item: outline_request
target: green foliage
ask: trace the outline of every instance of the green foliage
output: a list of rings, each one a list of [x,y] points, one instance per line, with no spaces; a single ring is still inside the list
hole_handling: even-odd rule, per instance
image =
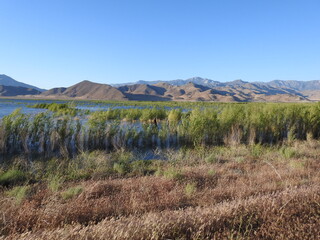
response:
[[[130,172],[130,164],[126,162],[120,162],[118,163],[114,163],[113,168],[114,171],[120,175],[124,175]]]
[[[142,176],[147,174],[151,172],[153,172],[153,170],[151,166],[152,165],[152,161],[148,160],[136,160],[131,163],[131,171],[134,176]]]
[[[27,107],[34,108],[47,109],[52,112],[56,113],[56,115],[66,115],[75,116],[81,111],[75,108],[75,104],[72,102],[68,102],[70,103],[38,103],[34,105],[29,106]]]
[[[185,192],[188,197],[192,196],[196,191],[197,187],[196,188],[196,183],[188,183],[185,187]]]
[[[287,159],[289,159],[294,157],[298,154],[297,153],[293,148],[284,146],[280,148],[280,152],[284,158],[285,157]]]
[[[27,180],[27,175],[25,172],[18,170],[14,169],[10,169],[12,170],[9,170],[0,175],[0,185],[6,186],[13,185],[17,184],[22,183]]]
[[[190,114],[186,114],[182,120],[182,123],[178,127],[178,133],[188,141],[191,141],[195,146],[199,145],[210,144],[214,143],[218,140],[219,136],[219,123],[217,118],[217,114],[216,110],[212,109],[203,109],[205,110],[198,109],[194,109]]]
[[[258,158],[259,157],[264,153],[266,149],[260,144],[256,144],[252,146],[251,147],[251,155]]]
[[[114,157],[116,158],[113,166],[113,170],[118,174],[121,175],[125,175],[131,172],[131,162],[133,159],[133,157],[131,153],[127,152],[119,152],[119,154]]]
[[[140,109],[134,108],[130,108],[132,109],[127,109],[122,111],[121,118],[127,121],[131,121],[138,120],[141,118],[142,114],[142,110]]]
[[[181,180],[183,178],[183,174],[182,174],[181,170],[176,169],[172,167],[171,167],[167,169],[165,169],[162,173],[162,174],[165,178],[175,180]]]
[[[173,110],[169,111],[168,116],[168,121],[171,123],[176,124],[181,120],[182,116],[182,110],[180,109],[171,109]]]
[[[61,197],[65,200],[73,198],[77,196],[82,192],[83,192],[83,187],[81,186],[74,186],[76,187],[71,187],[69,188],[65,191],[61,192]]]
[[[151,109],[144,109],[140,118],[141,121],[147,121],[151,120],[156,119],[162,120],[166,118],[167,114],[167,111],[163,108],[155,108],[155,107]]]
[[[16,202],[16,203],[20,204],[23,200],[27,198],[31,191],[31,187],[29,186],[17,186],[10,190],[5,193],[10,197],[11,197],[15,198]]]
[[[290,143],[295,140],[320,139],[320,103],[301,103],[297,104],[281,103],[182,103],[172,102],[168,103],[148,102],[100,102],[111,107],[106,111],[97,111],[90,114],[87,119],[73,118],[69,109],[75,109],[75,103],[42,103],[35,106],[57,112],[63,111],[58,117],[47,112],[34,115],[23,114],[18,110],[0,120],[0,153],[7,155],[23,153],[30,154],[44,154],[52,156],[57,156],[61,155],[67,158],[82,151],[146,148],[163,147],[167,148],[180,147],[218,146],[224,144],[229,145],[252,144],[252,156],[259,157],[260,153],[260,145],[281,144],[286,141]],[[139,108],[115,108],[115,106],[133,106]],[[173,109],[165,108],[166,104]],[[208,162],[215,161],[208,158]]]
[[[64,183],[64,178],[57,175],[53,176],[48,179],[48,186],[51,191],[56,192],[61,188],[63,183]]]

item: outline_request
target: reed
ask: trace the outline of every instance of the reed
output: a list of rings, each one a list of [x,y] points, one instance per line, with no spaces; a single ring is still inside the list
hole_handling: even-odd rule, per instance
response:
[[[151,108],[127,109],[112,109],[94,112],[85,117],[74,117],[70,114],[57,116],[48,112],[32,115],[23,114],[18,110],[0,120],[0,151],[3,156],[13,154],[26,154],[30,155],[37,154],[70,156],[82,151],[122,149],[146,148],[166,148],[208,146],[214,145],[265,144],[280,144],[296,140],[319,139],[320,135],[320,103],[283,104],[273,103],[227,104],[204,104],[183,112],[181,108],[169,109],[158,107],[158,103]],[[56,109],[66,109],[65,105],[61,107],[57,104],[41,106]]]

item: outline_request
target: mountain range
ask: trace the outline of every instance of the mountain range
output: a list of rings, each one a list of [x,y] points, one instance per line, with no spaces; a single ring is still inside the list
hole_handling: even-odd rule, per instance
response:
[[[199,77],[195,77],[184,80],[180,79],[169,81],[139,81],[131,83],[110,85],[91,82],[86,80],[69,87],[64,87],[54,88],[46,91],[42,89],[17,81],[5,75],[0,75],[0,96],[39,98],[62,99],[85,99],[108,100],[122,100],[169,101],[210,101],[233,102],[265,102],[269,101],[276,102],[284,102],[315,101],[320,100],[320,80],[309,81],[281,80],[276,80],[268,82],[246,82],[241,80],[237,80],[229,82],[221,82]]]
[[[4,74],[0,74],[0,85],[4,86],[21,87],[29,89],[34,89],[40,92],[46,91],[44,90],[46,89],[41,89],[35,86],[29,85],[22,82],[19,82],[8,76]]]

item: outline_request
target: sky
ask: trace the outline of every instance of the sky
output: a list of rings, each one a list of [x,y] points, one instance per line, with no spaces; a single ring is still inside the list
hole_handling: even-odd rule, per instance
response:
[[[6,74],[19,81],[47,89],[54,87],[67,87],[84,80],[108,84],[130,82],[141,80],[163,80],[184,79],[197,76],[219,81],[231,81],[237,79],[248,81],[270,81],[275,79],[288,80],[313,80],[320,79],[320,0],[314,0],[133,0],[0,0],[0,74]]]

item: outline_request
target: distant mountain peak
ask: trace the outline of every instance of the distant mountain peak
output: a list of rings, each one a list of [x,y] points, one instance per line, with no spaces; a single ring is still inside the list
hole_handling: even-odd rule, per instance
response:
[[[241,79],[237,79],[235,80],[227,83],[236,84],[245,84],[250,82],[243,81],[242,79]]]
[[[97,84],[99,83],[95,83],[89,80],[82,80],[82,81],[76,84],[76,85],[87,84]]]
[[[0,85],[7,86],[18,87],[22,87],[27,88],[34,89],[41,92],[46,91],[43,89],[38,88],[38,87],[23,83],[23,82],[16,81],[16,80],[9,76],[4,74],[0,74]]]

